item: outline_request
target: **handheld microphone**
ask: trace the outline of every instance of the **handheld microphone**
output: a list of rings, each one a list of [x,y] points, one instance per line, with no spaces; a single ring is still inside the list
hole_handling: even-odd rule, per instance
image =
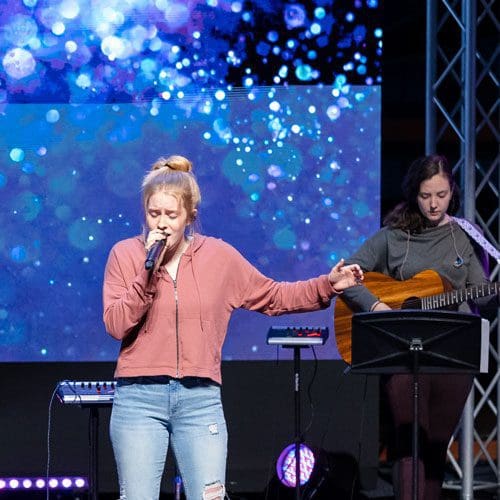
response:
[[[161,253],[162,250],[166,243],[166,237],[165,239],[159,240],[154,243],[148,251],[145,263],[145,270],[149,270],[154,267],[156,261]]]

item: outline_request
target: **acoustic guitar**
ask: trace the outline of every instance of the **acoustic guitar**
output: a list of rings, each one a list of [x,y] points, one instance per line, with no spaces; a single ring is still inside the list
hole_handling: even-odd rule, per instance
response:
[[[380,273],[372,272],[365,273],[364,285],[383,302],[393,309],[415,309],[426,310],[445,309],[471,299],[498,294],[500,287],[500,283],[487,283],[453,291],[448,281],[433,270],[425,270],[404,281],[399,281]],[[344,361],[351,364],[351,323],[353,312],[340,295],[335,302],[334,311],[334,326],[337,348]]]

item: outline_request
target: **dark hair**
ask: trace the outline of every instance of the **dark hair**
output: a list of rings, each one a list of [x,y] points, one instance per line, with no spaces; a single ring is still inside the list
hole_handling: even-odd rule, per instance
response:
[[[395,207],[384,219],[383,224],[389,227],[417,232],[421,231],[426,225],[426,220],[419,209],[417,199],[419,192],[421,183],[438,174],[446,176],[449,182],[451,191],[451,197],[447,212],[451,215],[456,214],[460,207],[460,196],[458,187],[453,177],[452,171],[445,157],[440,155],[428,155],[430,156],[421,157],[412,162],[402,182],[402,189],[404,201]]]

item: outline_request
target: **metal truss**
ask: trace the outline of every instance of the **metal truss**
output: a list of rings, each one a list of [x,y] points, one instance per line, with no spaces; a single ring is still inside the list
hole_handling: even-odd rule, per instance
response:
[[[444,153],[453,164],[455,174],[460,180],[463,196],[463,215],[480,227],[486,237],[494,246],[499,247],[500,216],[499,207],[499,156],[500,133],[499,76],[500,62],[498,0],[427,0],[426,105],[426,153]],[[500,489],[500,471],[496,445],[500,442],[500,331],[499,310],[490,322],[490,369],[487,377],[479,376],[474,381],[474,386],[464,411],[460,430],[450,444],[448,455],[458,479],[445,481],[445,488],[460,489],[462,499],[473,499],[473,491],[481,489]],[[490,279],[498,282],[500,263],[490,258]],[[457,461],[452,451],[458,443],[459,457]]]

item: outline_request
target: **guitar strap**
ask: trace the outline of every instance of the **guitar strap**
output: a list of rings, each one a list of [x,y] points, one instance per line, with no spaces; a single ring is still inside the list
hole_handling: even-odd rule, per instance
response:
[[[496,263],[500,263],[500,253],[480,232],[477,228],[466,219],[455,217],[451,218],[477,243],[491,256],[498,262]]]

